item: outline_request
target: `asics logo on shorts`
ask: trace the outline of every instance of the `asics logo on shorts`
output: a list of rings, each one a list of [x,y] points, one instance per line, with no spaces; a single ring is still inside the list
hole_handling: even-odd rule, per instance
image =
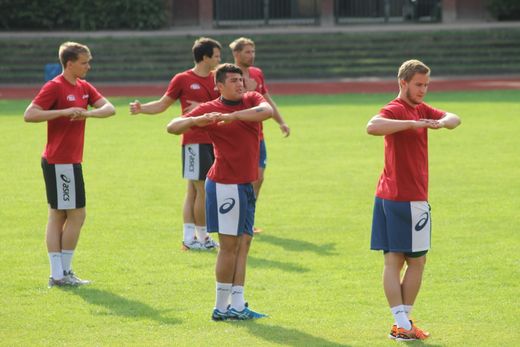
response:
[[[229,199],[225,199],[223,204],[219,207],[219,211],[221,214],[225,214],[232,210],[235,204],[235,199],[231,198],[227,198]]]
[[[416,231],[421,231],[426,225],[429,219],[429,214],[426,212],[420,216],[420,217],[419,221],[416,223],[415,228]]]
[[[194,172],[195,170],[195,164],[196,154],[192,148],[188,146],[188,150],[189,156],[188,155],[189,165],[188,163],[189,172]]]
[[[61,174],[60,177],[62,179],[63,183],[62,182],[63,196],[63,200],[66,201],[70,201],[69,187],[69,183],[71,182],[70,178],[68,178],[65,174]]]

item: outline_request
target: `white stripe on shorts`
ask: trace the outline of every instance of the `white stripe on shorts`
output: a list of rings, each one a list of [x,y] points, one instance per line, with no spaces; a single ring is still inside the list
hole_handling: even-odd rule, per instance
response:
[[[218,211],[218,228],[220,234],[236,236],[238,235],[238,228],[240,213],[240,205],[238,189],[238,185],[234,184],[224,184],[216,183],[216,195]]]
[[[185,157],[184,168],[184,178],[190,180],[199,180],[200,174],[200,151],[199,144],[189,144],[184,147],[185,151],[184,153]]]
[[[431,231],[431,218],[429,204],[425,201],[411,201],[410,205],[412,221],[412,228],[411,232],[412,238],[412,252],[424,251],[430,249]]]
[[[72,164],[55,164],[56,181],[57,197],[57,210],[70,209],[76,209],[76,203],[75,180],[73,166]]]

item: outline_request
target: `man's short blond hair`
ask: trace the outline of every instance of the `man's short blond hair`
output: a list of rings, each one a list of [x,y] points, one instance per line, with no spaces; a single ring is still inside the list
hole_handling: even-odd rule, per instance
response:
[[[418,60],[413,59],[404,62],[400,67],[398,73],[398,79],[408,82],[413,78],[416,73],[430,75],[430,69],[427,65],[422,62]]]
[[[255,47],[255,45],[254,41],[248,38],[243,37],[239,37],[241,38],[238,38],[229,44],[230,49],[234,52],[240,52],[246,47],[244,46],[250,45],[253,47]]]
[[[76,42],[72,42],[68,41],[70,42],[65,42],[60,45],[59,52],[59,59],[64,69],[66,66],[68,61],[74,62],[78,60],[80,54],[86,54],[91,58],[91,54],[89,48],[85,45]]]

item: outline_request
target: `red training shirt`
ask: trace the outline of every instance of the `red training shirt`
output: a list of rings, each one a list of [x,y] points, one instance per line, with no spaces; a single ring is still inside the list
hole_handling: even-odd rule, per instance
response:
[[[428,151],[427,128],[410,129],[390,134],[385,136],[385,164],[384,169],[380,177],[376,191],[376,196],[385,199],[399,201],[426,201],[428,197]],[[400,120],[439,119],[444,116],[445,112],[431,107],[425,103],[421,103],[414,108],[398,97],[382,108],[379,114],[385,118]]]
[[[83,158],[84,136],[86,120],[76,121],[71,121],[69,117],[65,116],[47,121],[47,143],[42,155],[50,164],[66,164],[81,163]],[[59,75],[44,85],[32,102],[40,107],[44,110],[58,110],[73,107],[80,107],[88,110],[88,105],[92,105],[97,101],[103,97],[91,84],[86,81],[78,78],[75,85],[72,84],[65,79],[63,75]]]
[[[181,104],[182,112],[184,114],[186,108],[190,106],[188,100],[200,103],[207,102],[218,98],[219,93],[215,86],[214,75],[213,73],[206,77],[197,76],[191,69],[175,75],[170,82],[167,90],[165,94],[171,98],[176,100],[179,99]],[[191,144],[209,144],[212,142],[206,132],[197,128],[193,128],[182,135],[182,145]]]
[[[237,120],[227,124],[213,124],[200,128],[207,132],[214,146],[215,160],[207,175],[212,180],[219,183],[228,184],[240,184],[254,182],[258,177],[259,145],[260,122],[250,122]],[[184,116],[189,117],[197,116],[212,112],[230,113],[251,108],[259,105],[266,100],[258,92],[246,92],[243,96],[241,103],[234,105],[225,104],[220,98],[214,100],[203,104]]]
[[[263,95],[265,95],[268,91],[267,87],[265,84],[265,80],[264,75],[261,69],[256,67],[251,66],[248,70],[249,72],[249,78],[255,81],[256,85],[255,91]],[[264,124],[260,123],[260,139],[264,139],[263,129],[263,125]]]

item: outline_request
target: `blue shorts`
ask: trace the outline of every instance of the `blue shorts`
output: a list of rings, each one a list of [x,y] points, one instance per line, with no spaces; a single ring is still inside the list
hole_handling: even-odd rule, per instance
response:
[[[267,168],[266,167],[267,159],[267,153],[266,149],[265,140],[263,139],[261,140],[260,141],[260,148],[259,167],[263,169]]]
[[[217,232],[224,235],[239,236],[245,233],[253,236],[253,230],[256,200],[253,189],[252,184],[225,184],[217,183],[208,178],[205,183],[206,197],[206,219],[208,232]]]
[[[425,251],[430,248],[431,240],[431,216],[430,207],[427,201],[418,201],[406,202],[387,200],[376,197],[374,205],[372,229],[371,242],[371,250],[382,250],[386,252],[396,252],[405,253]]]

